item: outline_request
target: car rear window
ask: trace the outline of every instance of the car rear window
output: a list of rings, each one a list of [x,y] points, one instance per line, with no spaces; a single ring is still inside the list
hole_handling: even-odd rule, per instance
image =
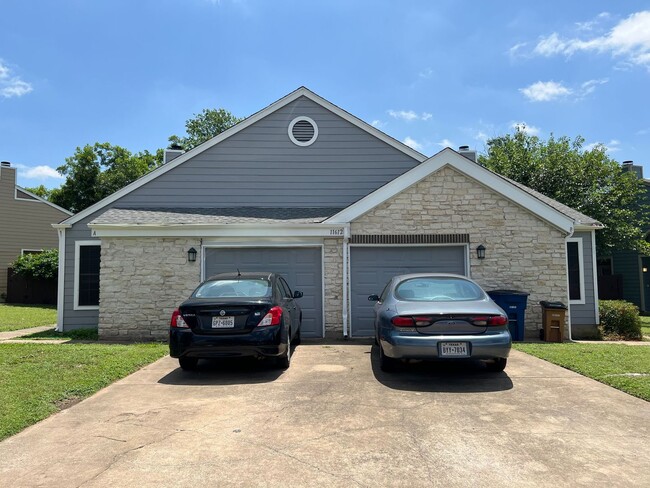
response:
[[[238,280],[219,280],[207,281],[198,287],[192,296],[195,298],[234,298],[238,297],[255,298],[261,298],[270,296],[271,292],[271,285],[268,279],[242,279]]]
[[[401,282],[395,287],[395,295],[399,300],[412,301],[461,301],[480,300],[486,298],[482,289],[470,281],[456,278],[440,278],[422,277],[408,279]]]

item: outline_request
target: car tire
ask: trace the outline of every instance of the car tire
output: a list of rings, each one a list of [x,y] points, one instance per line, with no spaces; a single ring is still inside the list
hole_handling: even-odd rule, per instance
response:
[[[181,357],[180,359],[179,357],[179,364],[182,369],[186,371],[191,371],[196,369],[198,364],[198,358],[185,357]]]
[[[393,358],[386,356],[380,344],[379,347],[379,361],[380,369],[385,372],[392,372],[396,371],[399,364],[399,361]]]
[[[300,344],[301,342],[301,328],[299,327],[295,334],[293,341],[294,346],[296,346]]]
[[[281,356],[277,359],[277,366],[281,369],[285,369],[289,368],[291,359],[291,344],[290,331],[288,331],[287,336],[287,349],[286,353]]]
[[[507,364],[507,358],[495,358],[495,359],[487,363],[487,367],[488,371],[493,372],[503,372]]]

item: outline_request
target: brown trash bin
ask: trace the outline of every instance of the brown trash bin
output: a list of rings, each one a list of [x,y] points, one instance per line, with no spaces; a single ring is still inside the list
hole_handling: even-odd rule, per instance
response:
[[[564,328],[567,306],[560,302],[555,302],[541,301],[542,311],[543,337],[546,342],[563,342],[564,336]]]

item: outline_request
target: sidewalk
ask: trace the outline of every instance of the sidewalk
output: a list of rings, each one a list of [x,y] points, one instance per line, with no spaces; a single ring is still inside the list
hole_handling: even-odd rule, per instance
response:
[[[0,332],[0,341],[6,341],[20,337],[26,335],[45,331],[53,328],[56,324],[51,324],[53,325],[42,326],[16,330],[4,332]]]

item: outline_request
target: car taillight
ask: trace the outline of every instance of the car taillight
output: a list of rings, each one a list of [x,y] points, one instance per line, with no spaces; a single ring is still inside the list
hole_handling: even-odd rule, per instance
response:
[[[170,326],[174,328],[189,328],[189,327],[183,318],[179,310],[177,309],[173,312],[172,316]]]
[[[432,324],[433,322],[432,318],[428,316],[414,316],[413,319],[415,321],[415,325],[418,326],[428,326]]]
[[[265,326],[271,326],[280,325],[282,313],[283,311],[281,307],[275,306],[270,309],[269,311],[258,324],[258,327]]]
[[[501,315],[495,316],[481,316],[473,317],[471,321],[473,325],[480,326],[502,326],[508,324],[508,317]]]
[[[415,322],[413,318],[412,317],[408,317],[396,316],[391,319],[391,322],[394,326],[399,327],[411,327],[415,326]]]

